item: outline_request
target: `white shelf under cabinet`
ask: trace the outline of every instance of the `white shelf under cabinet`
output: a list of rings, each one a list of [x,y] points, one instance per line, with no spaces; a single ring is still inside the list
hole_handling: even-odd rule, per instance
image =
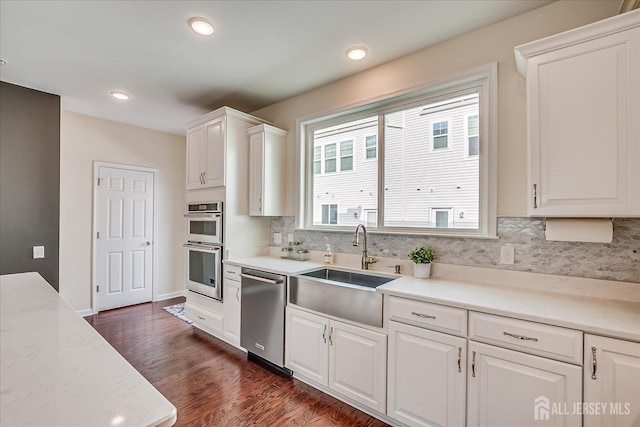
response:
[[[515,47],[517,67],[527,80],[529,185],[528,212],[531,216],[579,217],[640,217],[640,104],[640,9],[579,28]]]

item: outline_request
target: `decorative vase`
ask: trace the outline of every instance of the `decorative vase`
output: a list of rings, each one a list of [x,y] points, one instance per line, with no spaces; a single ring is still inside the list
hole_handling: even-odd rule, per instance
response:
[[[421,263],[415,264],[414,262],[414,276],[417,278],[429,278],[431,269],[431,263]]]

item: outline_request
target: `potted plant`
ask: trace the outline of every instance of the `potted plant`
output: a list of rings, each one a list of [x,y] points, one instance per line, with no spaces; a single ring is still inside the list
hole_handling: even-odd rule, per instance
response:
[[[424,246],[420,246],[422,247],[417,247],[410,252],[408,256],[414,263],[414,276],[418,278],[428,278],[430,275],[431,266],[431,262],[436,258],[435,253],[432,248]]]

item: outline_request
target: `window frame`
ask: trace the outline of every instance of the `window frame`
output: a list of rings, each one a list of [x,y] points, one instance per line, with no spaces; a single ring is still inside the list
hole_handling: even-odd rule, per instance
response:
[[[430,123],[430,133],[429,137],[430,141],[430,151],[437,152],[448,151],[452,149],[452,121],[451,117],[447,117],[434,122]],[[435,135],[435,124],[446,123],[447,127],[446,140],[447,144],[445,147],[435,148],[435,139],[444,135]]]
[[[325,226],[336,227],[334,226],[339,226],[339,204],[337,203],[321,203],[321,225]],[[328,206],[328,214],[329,220],[328,224],[322,223],[322,211],[324,207],[324,206]],[[336,208],[336,224],[331,224],[331,206],[335,206]]]
[[[498,68],[497,63],[492,63],[431,80],[423,84],[398,91],[394,94],[376,97],[361,102],[298,118],[296,122],[296,132],[298,143],[296,149],[296,173],[299,178],[296,182],[296,229],[327,231],[351,231],[352,227],[338,226],[321,226],[313,224],[313,134],[314,130],[375,116],[381,117],[384,113],[408,108],[412,105],[442,100],[477,89],[479,96],[479,217],[477,229],[457,228],[415,228],[383,226],[384,216],[384,191],[382,191],[384,180],[384,122],[378,121],[377,149],[378,171],[378,227],[369,229],[373,233],[385,233],[415,235],[434,235],[458,237],[497,238],[497,103],[498,93],[497,74]]]
[[[347,139],[339,141],[339,147],[337,155],[340,161],[339,162],[340,168],[339,173],[347,172],[351,173],[356,172],[355,151],[355,143],[354,139]],[[347,157],[351,157],[351,169],[345,170],[342,169],[342,159]],[[345,143],[351,143],[351,154],[343,156],[342,153],[342,145]]]

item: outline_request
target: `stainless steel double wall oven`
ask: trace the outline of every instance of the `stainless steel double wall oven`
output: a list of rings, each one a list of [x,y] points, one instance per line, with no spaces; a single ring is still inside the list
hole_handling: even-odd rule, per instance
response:
[[[222,301],[223,297],[222,290],[222,274],[223,234],[223,202],[205,202],[188,204],[187,211],[184,215],[187,223],[187,242],[183,245],[187,252],[187,281],[186,286],[188,290]]]

